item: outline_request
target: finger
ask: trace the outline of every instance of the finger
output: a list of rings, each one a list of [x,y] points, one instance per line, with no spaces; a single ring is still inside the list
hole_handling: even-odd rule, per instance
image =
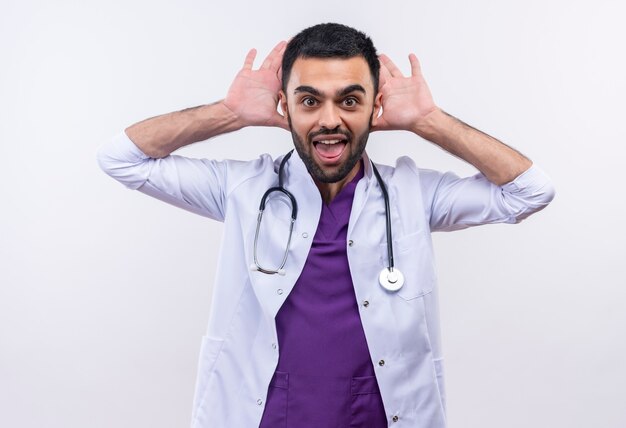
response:
[[[282,64],[277,71],[276,74],[276,76],[282,88]]]
[[[387,81],[392,78],[392,77],[389,71],[383,63],[379,60],[381,67],[380,65],[379,84],[379,89],[382,88]]]
[[[393,77],[404,77],[400,69],[392,62],[390,58],[383,54],[382,53],[379,57],[380,61]]]
[[[421,66],[419,61],[416,55],[412,53],[409,55],[409,59],[411,66],[411,72],[412,76],[420,76],[421,74]]]
[[[271,69],[276,70],[280,65],[282,61],[282,57],[286,45],[286,41],[281,41],[276,45],[268,55],[262,64],[260,68],[263,69]]]
[[[251,70],[257,53],[256,49],[252,48],[248,53],[244,61],[243,69]]]

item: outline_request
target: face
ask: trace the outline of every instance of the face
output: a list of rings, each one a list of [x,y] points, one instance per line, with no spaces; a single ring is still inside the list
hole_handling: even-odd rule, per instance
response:
[[[298,58],[293,65],[285,93],[281,91],[281,106],[289,121],[295,147],[310,173],[318,183],[334,183],[351,180],[358,171],[358,164],[366,145],[371,126],[375,125],[380,108],[380,93],[375,100],[373,84],[369,68],[363,57],[354,57],[349,59],[333,58]]]

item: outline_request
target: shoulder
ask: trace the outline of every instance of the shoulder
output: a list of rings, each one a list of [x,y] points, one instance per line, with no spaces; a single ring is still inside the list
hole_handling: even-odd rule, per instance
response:
[[[277,173],[279,163],[282,157],[274,158],[269,154],[265,153],[254,159],[250,160],[237,160],[229,159],[223,161],[224,172],[226,176],[226,180],[228,184],[228,191],[232,192],[243,184],[254,180],[264,181],[267,179],[273,179]]]
[[[250,160],[243,160],[227,159],[222,161],[226,169],[234,174],[238,174],[247,176],[261,174],[269,170],[273,170],[274,168],[275,161],[270,154],[265,153],[258,156],[260,157]]]
[[[394,166],[374,163],[380,172],[382,177],[387,180],[410,183],[414,184],[418,183],[422,186],[431,187],[437,185],[446,174],[436,170],[418,167],[415,161],[408,156],[402,156],[397,158]]]

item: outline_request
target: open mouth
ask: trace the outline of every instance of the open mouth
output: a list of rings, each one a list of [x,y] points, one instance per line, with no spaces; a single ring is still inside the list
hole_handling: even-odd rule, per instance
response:
[[[316,136],[313,140],[313,144],[316,152],[323,160],[330,161],[338,159],[342,154],[347,146],[348,140],[346,136],[339,134],[341,135],[322,135]]]

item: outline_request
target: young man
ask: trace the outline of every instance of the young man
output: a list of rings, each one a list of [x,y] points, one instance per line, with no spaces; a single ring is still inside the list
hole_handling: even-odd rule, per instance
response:
[[[253,69],[255,50],[249,52],[224,101],[157,117],[133,125],[99,151],[100,166],[110,175],[131,188],[224,223],[225,232],[214,289],[210,321],[202,346],[192,422],[192,427],[377,427],[396,426],[431,428],[445,426],[445,401],[431,238],[432,230],[453,230],[486,223],[515,223],[546,206],[554,196],[550,181],[527,157],[445,113],[434,103],[415,56],[410,54],[411,77],[405,77],[387,56],[378,56],[370,39],[354,29],[336,24],[322,24],[303,30],[288,43],[280,42],[257,70]],[[273,160],[267,154],[250,162],[191,159],[169,154],[178,148],[248,126],[275,126],[290,130],[297,153]],[[452,174],[420,169],[409,158],[399,158],[395,167],[372,164],[364,150],[371,130],[409,130],[474,165],[481,173],[463,180]],[[259,216],[259,202],[268,189],[280,186],[266,197],[265,212]],[[284,115],[277,112],[279,102]]]

